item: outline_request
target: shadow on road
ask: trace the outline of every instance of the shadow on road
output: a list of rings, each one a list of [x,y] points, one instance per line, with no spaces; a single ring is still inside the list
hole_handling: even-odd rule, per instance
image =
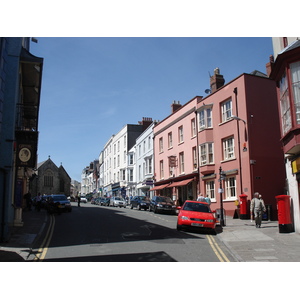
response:
[[[53,259],[45,259],[44,262],[177,262],[173,258],[161,250],[160,252],[138,253],[111,255],[87,256],[73,257]]]

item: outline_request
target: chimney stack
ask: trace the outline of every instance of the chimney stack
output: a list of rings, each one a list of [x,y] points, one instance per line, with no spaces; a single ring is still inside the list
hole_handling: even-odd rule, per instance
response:
[[[274,66],[274,56],[272,55],[270,55],[269,59],[269,63],[266,64],[266,71],[269,78],[270,76],[270,75]]]
[[[175,99],[171,105],[171,112],[172,114],[180,108],[183,106],[180,104],[180,101],[175,101]]]
[[[210,85],[211,93],[215,92],[218,89],[224,85],[225,81],[223,77],[224,76],[220,74],[220,70],[221,69],[217,68],[215,69],[214,70],[214,75],[210,77]]]
[[[144,130],[145,130],[151,125],[153,121],[152,122],[152,118],[147,117],[143,117],[142,121],[137,122],[140,124],[138,125],[142,125]]]

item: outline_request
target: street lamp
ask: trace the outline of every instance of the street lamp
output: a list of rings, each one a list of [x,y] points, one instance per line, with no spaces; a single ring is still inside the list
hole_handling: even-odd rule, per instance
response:
[[[224,180],[226,176],[225,172],[221,170],[223,169],[222,168],[220,165],[219,171],[220,179],[219,177],[220,186],[219,190],[220,196],[220,205],[221,213],[220,220],[220,224],[222,227],[225,226],[224,218],[223,207],[223,195],[222,180]]]
[[[231,118],[235,120],[244,122],[245,125],[246,123],[246,121],[236,116],[232,116]]]

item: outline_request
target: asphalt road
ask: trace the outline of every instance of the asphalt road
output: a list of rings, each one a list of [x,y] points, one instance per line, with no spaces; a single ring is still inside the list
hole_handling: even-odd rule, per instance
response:
[[[74,202],[72,213],[50,216],[51,220],[43,249],[42,261],[55,262],[209,262],[234,261],[226,247],[222,245],[216,236],[202,232],[177,232],[176,227],[177,216],[165,214],[155,214],[151,212],[127,208],[105,207],[82,203],[80,208]]]

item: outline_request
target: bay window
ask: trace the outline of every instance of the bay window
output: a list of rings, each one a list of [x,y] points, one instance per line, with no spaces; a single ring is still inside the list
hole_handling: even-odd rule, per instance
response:
[[[296,116],[296,120],[297,124],[300,124],[300,61],[290,64],[290,66],[292,89],[294,100],[294,104]]]

